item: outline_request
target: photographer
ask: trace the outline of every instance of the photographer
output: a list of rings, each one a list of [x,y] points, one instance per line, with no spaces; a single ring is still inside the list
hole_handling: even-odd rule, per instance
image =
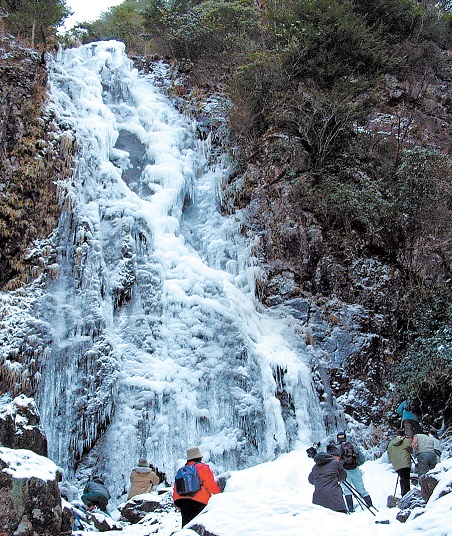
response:
[[[363,499],[368,508],[373,506],[371,497],[365,488],[361,471],[358,466],[365,462],[365,458],[361,451],[347,439],[345,432],[341,432],[337,434],[338,444],[330,447],[334,449],[338,448],[340,453],[340,458],[347,473],[347,483],[350,484]],[[344,485],[343,489],[349,512],[354,512],[353,498],[352,493],[349,487]],[[327,447],[327,452],[329,452],[329,447]]]
[[[347,513],[347,509],[344,500],[340,482],[346,480],[347,474],[340,460],[340,453],[337,448],[328,453],[324,452],[317,452],[313,457],[315,464],[308,478],[309,483],[313,484],[315,488],[312,501],[313,503],[338,512]],[[312,447],[307,450],[309,458],[317,449]]]

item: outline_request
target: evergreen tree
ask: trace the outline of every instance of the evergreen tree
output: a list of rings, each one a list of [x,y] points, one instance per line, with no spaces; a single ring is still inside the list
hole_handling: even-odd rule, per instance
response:
[[[84,22],[76,26],[75,32],[82,30],[84,34],[82,37],[84,43],[95,41],[113,39],[119,40],[125,43],[128,53],[139,53],[146,50],[146,45],[147,37],[144,33],[144,18],[143,13],[148,3],[146,0],[125,0],[121,4],[114,6],[103,12],[97,21],[90,22]]]
[[[63,24],[65,19],[71,14],[65,0],[0,0],[0,6],[6,13],[5,21],[8,31],[19,37],[30,41],[32,47],[38,44],[40,44],[46,47],[53,36],[55,35],[57,28]]]

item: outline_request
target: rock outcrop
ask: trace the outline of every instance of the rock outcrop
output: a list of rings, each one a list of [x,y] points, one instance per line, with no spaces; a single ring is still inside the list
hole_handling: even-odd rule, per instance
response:
[[[149,493],[136,496],[129,500],[123,505],[118,508],[123,518],[128,522],[132,524],[136,524],[146,517],[148,514],[164,507],[165,500],[166,500],[164,496]]]
[[[62,503],[58,483],[60,477],[58,467],[48,459],[28,450],[19,449],[17,450],[0,447],[0,531],[7,536],[39,536],[60,536],[65,533],[67,534],[70,523],[70,514],[65,516],[65,521],[63,525]]]
[[[34,400],[24,395],[20,395],[12,400],[8,395],[4,395],[0,400],[0,445],[13,449],[28,449],[42,456],[47,456],[47,440],[40,425],[40,416],[36,407]]]
[[[421,489],[421,495],[424,500],[428,501],[437,485],[438,485],[438,476],[433,474],[426,474],[420,478],[419,482]]]
[[[99,511],[96,511],[91,513],[87,514],[87,520],[90,525],[95,527],[99,532],[120,531],[124,528],[120,523],[113,520],[110,516]]]

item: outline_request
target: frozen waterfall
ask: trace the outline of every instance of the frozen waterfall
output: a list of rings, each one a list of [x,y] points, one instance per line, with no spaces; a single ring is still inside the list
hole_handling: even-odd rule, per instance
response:
[[[139,456],[145,456],[171,480],[188,447],[198,444],[217,471],[246,467],[275,457],[278,453],[311,443],[323,430],[320,408],[312,387],[309,350],[289,319],[266,313],[254,297],[255,268],[249,243],[241,236],[238,216],[227,218],[220,215],[216,193],[226,169],[207,167],[206,142],[197,141],[195,125],[182,116],[154,86],[151,77],[139,76],[124,52],[123,44],[112,40],[62,51],[51,72],[51,108],[78,145],[78,159],[73,179],[64,192],[64,210],[58,227],[52,276],[35,312],[49,331],[42,353],[42,377],[37,399],[49,444],[49,457],[71,471],[89,468],[104,473],[115,500],[128,488],[128,477]]]

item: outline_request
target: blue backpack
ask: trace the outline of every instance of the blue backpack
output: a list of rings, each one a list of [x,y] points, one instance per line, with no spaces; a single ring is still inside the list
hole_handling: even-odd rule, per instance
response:
[[[179,495],[184,496],[192,496],[196,494],[201,488],[201,484],[197,470],[196,465],[186,465],[182,467],[178,470],[176,474],[175,479],[176,490]]]

